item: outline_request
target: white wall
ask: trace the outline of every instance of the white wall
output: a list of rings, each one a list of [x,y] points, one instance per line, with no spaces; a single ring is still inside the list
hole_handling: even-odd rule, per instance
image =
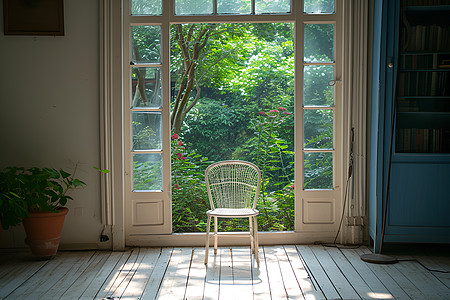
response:
[[[99,113],[99,2],[92,0],[64,0],[65,20],[65,35],[61,37],[7,36],[3,35],[3,12],[0,13],[1,24],[0,43],[0,168],[7,166],[41,166],[60,167],[70,170],[74,167],[70,161],[78,162],[77,176],[87,183],[86,187],[71,193],[75,200],[68,204],[69,212],[64,225],[61,242],[62,246],[72,244],[97,246],[102,228],[101,221],[100,192],[100,174],[92,167],[100,165]],[[0,243],[0,247],[23,247],[24,229],[19,226],[3,233]]]

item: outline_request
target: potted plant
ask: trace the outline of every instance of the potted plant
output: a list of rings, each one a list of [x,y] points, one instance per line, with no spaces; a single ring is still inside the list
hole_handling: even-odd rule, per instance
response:
[[[66,214],[68,213],[68,208],[64,207],[68,201],[73,198],[66,194],[71,190],[85,185],[85,183],[75,177],[71,174],[61,169],[47,168],[39,168],[35,167],[27,169],[20,167],[12,167],[5,170],[15,179],[9,183],[10,192],[23,200],[24,206],[29,216],[23,217],[23,224],[27,236],[26,242],[30,247],[33,254],[41,258],[52,258],[56,253],[59,245],[60,235]]]

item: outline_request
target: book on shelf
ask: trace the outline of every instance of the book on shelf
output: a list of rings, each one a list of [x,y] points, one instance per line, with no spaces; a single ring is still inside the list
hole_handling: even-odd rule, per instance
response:
[[[450,153],[450,128],[399,128],[396,133],[396,153]]]

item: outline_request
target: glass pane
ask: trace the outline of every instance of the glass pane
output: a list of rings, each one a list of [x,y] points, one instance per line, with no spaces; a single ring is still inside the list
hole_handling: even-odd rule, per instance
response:
[[[131,14],[134,15],[161,15],[162,13],[162,0],[132,0],[131,3]]]
[[[334,106],[334,86],[328,85],[329,81],[334,79],[334,66],[330,65],[310,65],[308,66],[304,66],[304,83],[303,96],[304,94],[303,102],[304,106]]]
[[[251,12],[251,1],[249,0],[218,0],[217,3],[217,13],[220,14],[250,14]]]
[[[132,100],[131,107],[142,107],[161,108],[161,87],[160,68],[147,68],[142,67],[138,68],[132,68]]]
[[[287,13],[291,12],[290,1],[291,0],[255,0],[255,13],[258,14],[266,14],[283,13]]]
[[[304,62],[334,62],[334,24],[305,24],[304,29]]]
[[[328,153],[321,152],[319,153],[304,153],[304,189],[333,189],[333,153]]]
[[[132,124],[133,146],[133,150],[159,150],[162,148],[161,133],[161,113],[157,112],[132,112]]]
[[[213,1],[211,0],[175,0],[175,15],[205,15],[212,14],[213,12]]]
[[[162,190],[162,158],[161,154],[133,154],[133,181],[134,191],[141,190]]]
[[[160,51],[161,33],[161,26],[145,26],[132,26],[132,62],[137,63],[160,63],[161,59]]]
[[[335,12],[334,1],[335,0],[304,0],[304,13],[309,14],[331,14]]]
[[[333,149],[333,110],[329,109],[330,110],[304,110],[304,117],[303,121],[304,125],[304,138],[303,145],[305,149]]]

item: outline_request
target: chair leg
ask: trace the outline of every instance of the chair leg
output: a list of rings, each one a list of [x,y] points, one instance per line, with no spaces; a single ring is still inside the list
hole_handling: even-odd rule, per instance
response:
[[[254,226],[255,244],[255,257],[257,262],[257,266],[258,268],[260,267],[259,250],[259,244],[258,233],[257,216],[255,216],[253,217],[254,221]]]
[[[211,217],[212,216],[208,215],[207,223],[206,234],[205,255],[204,263],[207,264],[208,262],[209,247],[210,233],[210,229]]]
[[[250,237],[251,253],[253,254],[255,253],[254,244],[254,237],[253,222],[252,217],[249,217],[249,229]]]
[[[214,252],[215,256],[217,254],[218,240],[218,219],[215,215],[214,217],[214,224],[215,222],[214,229]]]

